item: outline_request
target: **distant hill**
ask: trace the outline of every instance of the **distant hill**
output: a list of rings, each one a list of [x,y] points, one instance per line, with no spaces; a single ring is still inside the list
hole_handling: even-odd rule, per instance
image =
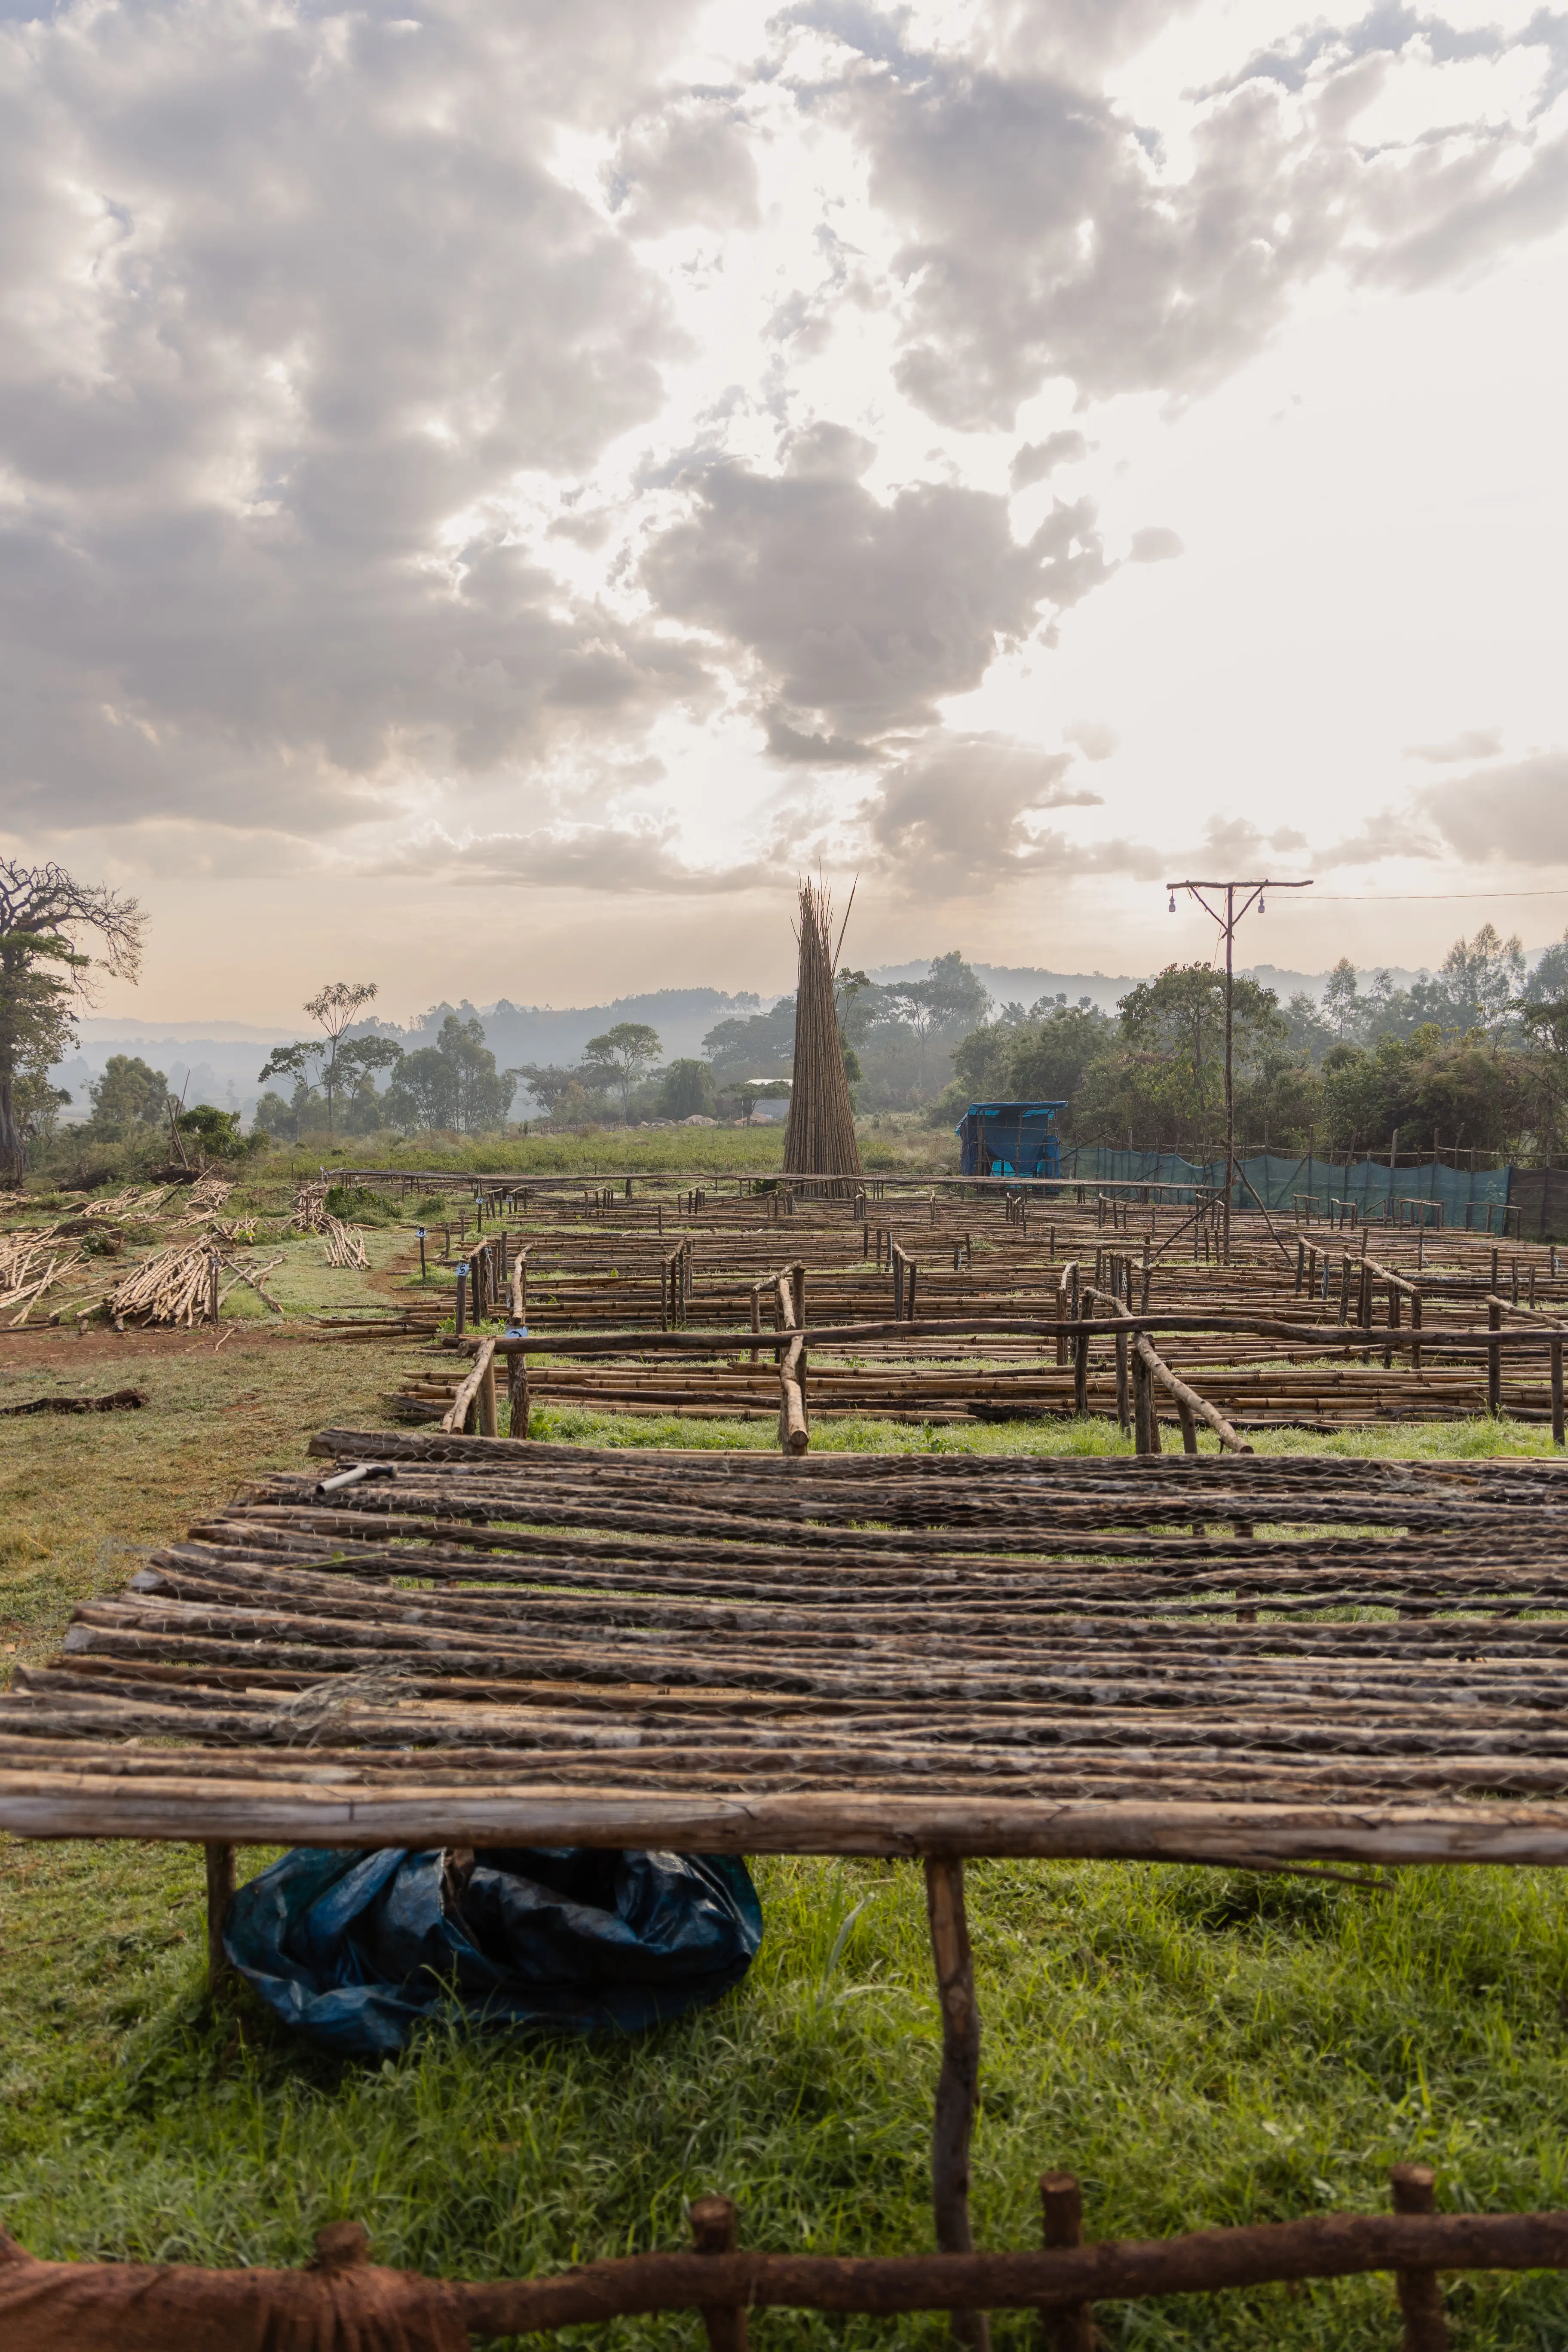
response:
[[[658,1031],[666,1060],[700,1055],[702,1037],[721,1019],[757,1012],[779,1001],[776,995],[698,987],[651,991],[588,1007],[520,1006],[504,998],[488,1005],[441,1003],[405,1024],[376,1020],[362,1025],[411,1048],[433,1042],[447,1013],[478,1016],[500,1066],[576,1062],[591,1037],[622,1021],[645,1022]],[[284,1029],[223,1020],[146,1020],[121,1015],[83,1017],[80,1049],[49,1074],[73,1098],[67,1120],[88,1116],[88,1087],[114,1053],[133,1053],[162,1070],[191,1106],[203,1101],[250,1114],[261,1090],[256,1077],[272,1045],[305,1033],[305,1027]],[[975,962],[973,968],[998,1006],[1064,995],[1070,1005],[1085,997],[1109,1013],[1143,975],[1107,975]],[[1299,991],[1321,999],[1329,975],[1257,964],[1237,968],[1277,992],[1282,1003]],[[868,977],[882,983],[924,976],[929,959],[877,967]],[[1425,972],[1393,966],[1392,982],[1403,989]],[[1532,966],[1544,949],[1529,954]]]

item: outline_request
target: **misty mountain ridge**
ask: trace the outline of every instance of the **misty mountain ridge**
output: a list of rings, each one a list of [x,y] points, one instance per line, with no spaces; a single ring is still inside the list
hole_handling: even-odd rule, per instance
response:
[[[434,1044],[446,1016],[477,1017],[502,1070],[527,1063],[569,1065],[579,1061],[590,1038],[621,1022],[645,1022],[658,1032],[666,1061],[701,1056],[703,1038],[720,1021],[771,1009],[786,992],[726,992],[708,986],[647,991],[595,1005],[563,1008],[518,1004],[504,997],[488,1004],[442,1003],[403,1024],[377,1017],[355,1025],[353,1034],[383,1034],[408,1050]],[[261,1092],[257,1075],[272,1046],[308,1034],[308,1021],[292,1029],[218,1019],[176,1021],[124,1013],[79,1019],[80,1048],[50,1071],[51,1081],[72,1094],[68,1123],[88,1116],[89,1086],[115,1053],[135,1054],[164,1071],[174,1092],[192,1105],[205,1101],[250,1116]],[[998,1007],[1012,1002],[1026,1007],[1062,994],[1071,1005],[1085,997],[1107,1014],[1145,975],[1058,971],[1044,967],[1000,966],[976,961],[971,966]],[[1237,969],[1277,992],[1282,1004],[1299,992],[1321,1000],[1330,974],[1252,963]],[[880,985],[925,976],[930,958],[877,966],[867,975]],[[1428,971],[1388,966],[1394,987],[1407,988]],[[1533,966],[1545,948],[1529,952]]]

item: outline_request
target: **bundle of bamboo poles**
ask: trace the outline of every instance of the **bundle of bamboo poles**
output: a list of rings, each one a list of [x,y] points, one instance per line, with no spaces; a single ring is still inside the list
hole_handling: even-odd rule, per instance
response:
[[[799,950],[792,1092],[784,1144],[784,1165],[792,1172],[839,1177],[859,1173],[860,1165],[834,991],[836,956],[831,936],[831,902],[823,888],[807,881],[800,887],[798,933]]]
[[[26,1320],[31,1308],[57,1283],[80,1262],[82,1252],[71,1244],[61,1244],[47,1233],[25,1232],[0,1238],[0,1311],[16,1309],[8,1318],[13,1328]]]
[[[185,1201],[186,1214],[177,1221],[184,1225],[208,1221],[224,1205],[234,1188],[233,1181],[206,1174],[198,1180]]]
[[[368,1271],[369,1262],[362,1229],[346,1225],[343,1222],[323,1210],[318,1229],[325,1239],[326,1263],[330,1267]]]
[[[175,1244],[137,1265],[123,1276],[105,1297],[105,1310],[117,1324],[129,1320],[185,1326],[212,1313],[216,1300],[219,1260],[208,1245],[199,1243]]]
[[[327,1188],[323,1181],[307,1181],[300,1183],[296,1192],[290,1221],[297,1231],[306,1234],[322,1231],[327,1213],[325,1206]]]

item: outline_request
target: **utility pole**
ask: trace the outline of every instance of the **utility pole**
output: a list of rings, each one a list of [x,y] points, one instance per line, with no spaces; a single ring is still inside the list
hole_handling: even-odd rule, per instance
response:
[[[1184,880],[1167,884],[1170,913],[1176,912],[1175,892],[1180,888],[1194,898],[1220,927],[1225,940],[1225,1045],[1226,1172],[1222,1218],[1222,1262],[1228,1265],[1231,1257],[1231,1204],[1236,1166],[1233,1059],[1233,954],[1236,926],[1255,903],[1260,914],[1266,912],[1265,893],[1270,889],[1296,889],[1312,887],[1310,879],[1281,883],[1268,878],[1257,881]],[[1224,892],[1223,910],[1204,894]],[[1238,906],[1237,892],[1247,894]]]

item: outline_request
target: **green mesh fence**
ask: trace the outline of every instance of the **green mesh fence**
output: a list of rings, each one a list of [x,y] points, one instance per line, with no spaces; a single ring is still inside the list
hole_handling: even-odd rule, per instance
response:
[[[1265,1153],[1238,1158],[1233,1207],[1252,1208],[1256,1193],[1268,1210],[1293,1215],[1299,1200],[1305,1214],[1327,1215],[1333,1202],[1352,1204],[1363,1218],[1393,1216],[1422,1221],[1421,1202],[1439,1204],[1445,1229],[1503,1232],[1513,1170],[1508,1167],[1476,1171],[1458,1170],[1438,1162],[1394,1168],[1371,1159],[1345,1161]],[[1164,1195],[1191,1203],[1199,1186],[1217,1193],[1224,1189],[1224,1159],[1195,1164],[1179,1154],[1099,1146],[1063,1148],[1060,1172],[1065,1179],[1083,1183],[1148,1183],[1173,1189]]]

